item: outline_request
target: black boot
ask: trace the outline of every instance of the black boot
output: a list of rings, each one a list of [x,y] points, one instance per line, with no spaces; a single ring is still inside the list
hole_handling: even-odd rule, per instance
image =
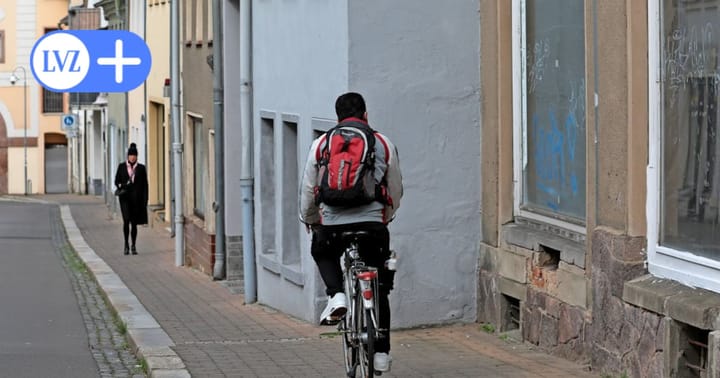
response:
[[[132,255],[136,255],[138,254],[136,248],[134,244],[131,249],[132,253]]]
[[[124,255],[128,255],[129,253],[129,246],[126,244],[124,248]]]

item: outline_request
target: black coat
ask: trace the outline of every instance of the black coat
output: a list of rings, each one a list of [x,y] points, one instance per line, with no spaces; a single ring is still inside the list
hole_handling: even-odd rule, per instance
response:
[[[130,177],[127,171],[126,162],[122,162],[118,167],[115,178],[115,186],[118,188],[125,187],[128,189],[126,193],[119,196],[122,214],[124,221],[128,221],[137,224],[148,224],[147,208],[148,198],[148,181],[146,168],[143,164],[137,163],[135,170],[135,175],[134,182],[128,184]]]

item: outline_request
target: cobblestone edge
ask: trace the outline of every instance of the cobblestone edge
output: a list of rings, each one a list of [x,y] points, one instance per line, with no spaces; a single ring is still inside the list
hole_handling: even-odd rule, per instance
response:
[[[140,359],[144,360],[147,367],[148,377],[191,377],[185,365],[173,349],[175,345],[159,324],[106,262],[99,257],[87,243],[83,237],[73,218],[69,205],[60,205],[61,218],[67,235],[67,240],[88,269],[120,320],[126,325],[127,332],[126,336],[132,349]]]
[[[101,377],[124,377],[141,378],[145,377],[141,364],[131,350],[122,330],[122,325],[116,322],[115,313],[108,303],[97,283],[68,242],[62,223],[58,206],[51,206],[49,213],[53,245],[63,264],[64,268],[70,279],[88,334],[88,340],[92,355],[96,362]]]

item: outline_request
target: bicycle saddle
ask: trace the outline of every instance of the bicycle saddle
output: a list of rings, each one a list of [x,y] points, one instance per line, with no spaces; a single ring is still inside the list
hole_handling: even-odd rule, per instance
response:
[[[348,232],[343,232],[341,235],[342,239],[347,242],[356,241],[360,240],[368,236],[369,236],[370,233],[366,231],[346,231]]]

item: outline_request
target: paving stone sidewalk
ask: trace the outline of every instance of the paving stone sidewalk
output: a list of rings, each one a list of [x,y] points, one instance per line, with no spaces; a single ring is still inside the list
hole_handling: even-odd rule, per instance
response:
[[[174,343],[173,348],[193,377],[343,377],[340,339],[322,336],[335,330],[331,327],[318,327],[258,304],[244,305],[243,295],[233,295],[224,287],[207,276],[192,269],[174,267],[174,243],[165,232],[141,227],[138,238],[138,256],[123,256],[121,222],[110,217],[107,209],[97,197],[68,195],[41,197],[46,200],[69,205],[74,219],[88,245],[111,267],[157,321]],[[525,344],[503,340],[482,331],[477,323],[421,329],[394,331],[392,350],[394,359],[392,372],[382,375],[388,377],[591,377],[584,367],[540,352]]]

